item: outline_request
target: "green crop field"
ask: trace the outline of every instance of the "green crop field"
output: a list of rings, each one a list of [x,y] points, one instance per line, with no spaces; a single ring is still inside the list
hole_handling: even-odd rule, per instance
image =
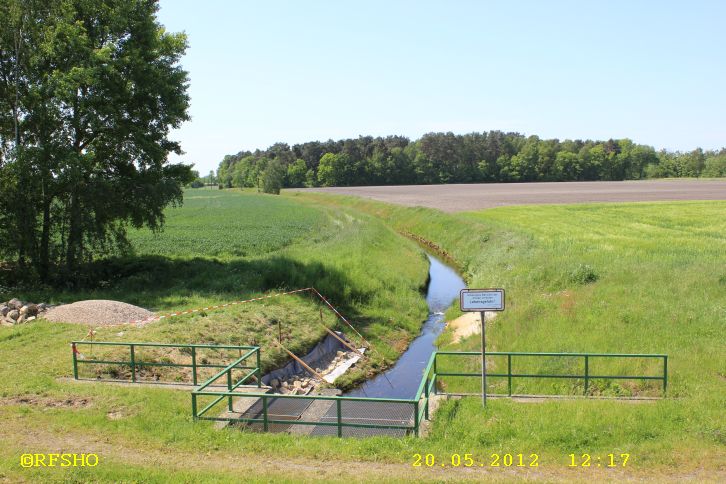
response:
[[[198,189],[186,191],[183,207],[171,208],[165,212],[167,224],[161,237],[146,230],[132,231],[130,239],[137,254],[181,257],[238,257],[260,255],[280,249],[319,231],[325,223],[323,213],[311,207],[301,206],[287,199],[253,196],[241,196],[237,193],[227,191]]]
[[[492,400],[485,412],[476,397],[443,401],[427,437],[353,439],[311,438],[215,429],[211,423],[191,421],[189,393],[165,389],[68,382],[61,378],[71,376],[69,340],[85,337],[88,327],[37,322],[0,330],[0,424],[4,431],[0,448],[0,480],[205,481],[209,482],[266,481],[295,482],[316,479],[359,481],[416,479],[425,481],[523,478],[548,481],[621,480],[632,479],[718,481],[725,475],[726,447],[723,412],[726,402],[723,334],[726,316],[726,202],[702,202],[516,207],[453,215],[427,209],[399,207],[347,197],[301,194],[278,197],[226,191],[187,191],[185,206],[168,211],[168,226],[161,235],[131,234],[136,253],[99,266],[101,284],[78,292],[29,287],[20,298],[68,301],[92,297],[118,299],[161,310],[179,310],[314,284],[349,316],[387,359],[375,358],[346,384],[391,361],[417,332],[426,312],[421,288],[426,282],[426,262],[421,249],[401,233],[427,240],[454,261],[471,287],[505,286],[508,308],[488,329],[490,349],[502,351],[654,352],[670,354],[670,378],[667,399],[634,404],[616,400],[580,399],[526,403],[505,399]],[[294,296],[282,301],[169,319],[140,328],[99,328],[98,339],[236,343],[264,342],[273,335],[279,319],[301,353],[323,335],[314,322],[319,308],[310,298]],[[413,468],[414,454],[429,453],[444,461],[453,454],[471,454],[482,460],[494,453],[539,454],[539,468],[491,469],[475,475],[465,469]],[[17,465],[20,453],[50,451],[98,452],[102,462],[95,468],[26,470]],[[629,453],[631,458],[626,469],[567,468],[570,453],[599,455]],[[627,383],[594,383],[593,395],[652,394],[652,389]],[[577,384],[522,383],[521,391],[578,393]],[[477,335],[454,345],[446,332],[439,341],[445,349],[479,349]],[[266,368],[278,365],[285,357],[262,344]]]

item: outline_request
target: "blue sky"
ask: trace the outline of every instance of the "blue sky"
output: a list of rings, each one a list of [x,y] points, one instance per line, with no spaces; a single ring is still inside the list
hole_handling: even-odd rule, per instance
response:
[[[687,150],[700,146],[707,149],[726,147],[726,2],[722,1],[447,1],[283,1],[161,0],[160,21],[171,31],[186,31],[191,45],[181,64],[191,73],[192,120],[174,133],[186,152],[180,159],[194,164],[204,174],[215,168],[225,154],[268,146],[277,141],[290,143],[371,135],[400,134],[415,138],[432,131],[472,132],[499,129],[546,137],[603,139],[627,137],[660,149]]]

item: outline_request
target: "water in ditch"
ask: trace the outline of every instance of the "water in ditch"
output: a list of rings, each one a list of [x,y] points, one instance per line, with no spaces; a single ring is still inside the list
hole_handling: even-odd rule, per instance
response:
[[[466,284],[454,270],[435,257],[428,255],[430,266],[429,272],[430,280],[426,298],[429,309],[429,315],[423,326],[421,333],[410,345],[393,367],[345,394],[347,396],[398,398],[414,398],[419,386],[424,371],[431,355],[436,348],[435,341],[444,328],[445,324],[443,313],[453,301],[458,298],[460,290],[466,288]]]

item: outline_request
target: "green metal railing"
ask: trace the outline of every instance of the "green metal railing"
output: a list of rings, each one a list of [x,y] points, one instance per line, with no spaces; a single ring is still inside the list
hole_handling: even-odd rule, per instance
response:
[[[666,394],[668,379],[668,356],[664,354],[619,354],[597,353],[539,353],[517,352],[487,352],[486,356],[505,356],[507,361],[507,373],[499,372],[487,373],[487,377],[496,377],[507,378],[508,397],[512,395],[512,382],[513,378],[579,379],[584,381],[584,394],[588,396],[591,380],[653,380],[662,382],[662,394]],[[649,359],[661,359],[662,371],[660,375],[615,375],[593,374],[590,369],[592,360],[597,358],[624,359],[644,358]],[[515,373],[512,371],[513,359],[524,357],[551,357],[582,358],[582,374]],[[439,351],[432,355],[434,380],[441,377],[474,377],[481,378],[481,371],[474,373],[448,372],[437,371],[437,356],[442,355],[459,357],[474,356],[481,358],[481,352],[453,352]]]
[[[226,392],[217,392],[206,390],[207,385],[228,374],[233,365],[224,369],[202,386],[192,392],[192,412],[194,420],[211,420],[262,424],[263,430],[267,432],[272,424],[329,426],[336,427],[338,436],[343,437],[343,428],[396,429],[419,435],[421,423],[430,419],[429,409],[431,396],[444,393],[439,390],[437,385],[442,377],[481,377],[481,372],[471,373],[440,371],[438,357],[443,356],[465,357],[470,356],[481,356],[481,352],[452,352],[443,351],[432,353],[415,396],[411,399],[393,399],[333,396],[268,394],[264,393],[237,393],[228,376],[228,387]],[[668,377],[667,355],[657,354],[556,353],[491,352],[487,356],[507,357],[507,372],[489,373],[487,377],[497,377],[506,378],[508,383],[508,395],[512,396],[512,380],[518,378],[567,378],[584,380],[585,395],[587,395],[590,382],[596,379],[661,380],[663,393],[666,393]],[[335,422],[295,420],[284,420],[271,418],[269,414],[270,401],[296,399],[335,402]],[[410,417],[405,423],[397,424],[364,423],[352,422],[357,417],[344,415],[342,409],[345,402],[365,402],[371,405],[381,405],[381,411],[385,411],[384,406],[388,404],[411,405]],[[645,358],[662,360],[662,375],[610,375],[594,374],[590,372],[590,361],[596,358]],[[516,373],[512,371],[514,359],[524,357],[574,357],[583,359],[583,374],[578,374]],[[249,418],[234,416],[207,416],[208,412],[226,397],[228,401],[228,410],[233,411],[233,399],[259,399],[262,404],[261,417]],[[216,397],[214,401],[204,407],[201,411],[197,411],[197,398],[206,396]]]
[[[240,393],[231,391],[223,392],[205,391],[200,389],[192,391],[192,413],[195,420],[227,421],[232,422],[262,424],[263,431],[268,431],[272,424],[337,427],[337,437],[343,437],[343,428],[385,429],[411,431],[418,434],[419,422],[419,402],[407,399],[396,399],[311,395],[267,394],[269,393]],[[279,400],[330,401],[335,409],[334,421],[330,422],[319,420],[299,420],[277,419],[270,415],[270,402]],[[352,402],[363,402],[374,408],[379,406],[381,411],[385,411],[385,406],[390,404],[411,406],[411,418],[398,424],[380,423],[357,423],[350,420],[362,420],[354,416],[345,416],[343,412],[343,404]],[[232,399],[252,399],[262,401],[261,417],[211,416],[204,415],[225,397],[229,399],[228,410],[233,411]],[[198,403],[197,398],[205,396],[217,397],[212,402],[204,407],[201,411],[196,410]]]
[[[262,425],[264,431],[269,431],[271,425],[335,427],[337,437],[342,437],[346,428],[385,429],[402,431],[419,435],[422,422],[430,419],[430,400],[433,395],[447,394],[440,385],[446,377],[481,378],[481,370],[472,372],[447,371],[440,357],[454,358],[481,357],[481,352],[462,352],[438,351],[431,355],[415,396],[409,399],[352,397],[340,396],[275,394],[259,392],[250,393],[237,391],[240,387],[261,389],[262,378],[259,347],[226,345],[145,343],[73,341],[73,378],[79,379],[79,365],[92,364],[125,365],[131,369],[131,382],[138,382],[137,371],[143,367],[183,367],[192,369],[192,385],[197,386],[199,370],[205,368],[221,369],[192,392],[192,415],[195,420],[210,420]],[[506,358],[506,371],[488,372],[487,377],[506,378],[508,397],[513,395],[513,379],[575,379],[584,381],[584,393],[587,397],[592,380],[638,380],[662,382],[662,394],[666,393],[668,382],[668,356],[663,354],[552,353],[502,352],[488,352],[486,356]],[[661,371],[658,375],[634,374],[621,375],[592,373],[591,366],[593,359],[631,359],[640,358],[661,360]],[[514,360],[532,358],[577,358],[582,360],[582,372],[554,373],[513,372]],[[303,408],[294,420],[277,418],[273,406],[289,401],[332,402],[326,409],[326,420],[316,417],[312,420],[302,420]],[[190,364],[147,361],[139,359],[135,349],[145,347],[168,348],[187,348],[191,358]],[[128,360],[83,359],[78,356],[81,345],[128,347]],[[228,365],[197,362],[199,349],[238,350],[239,356]],[[261,402],[261,411],[233,415],[236,399],[254,399],[253,405]],[[218,404],[225,400],[228,414],[213,411]],[[346,411],[346,405],[364,403],[364,409],[353,407],[353,411]],[[211,402],[198,409],[200,400],[212,397]],[[356,410],[376,417],[372,418],[355,414]],[[254,359],[254,364],[247,362]]]
[[[256,354],[255,366],[236,367],[238,369],[251,370],[249,376],[257,379],[259,385],[261,379],[259,347],[251,346],[202,344],[177,344],[130,342],[76,341],[71,342],[73,358],[73,371],[74,379],[79,380],[79,365],[97,364],[102,365],[114,365],[129,366],[131,373],[131,382],[135,383],[139,381],[137,372],[142,367],[171,367],[192,368],[192,379],[191,384],[195,386],[198,384],[199,370],[206,368],[229,368],[223,364],[199,363],[198,358],[198,350],[236,350],[240,352],[240,357],[236,361],[244,361]],[[135,351],[139,348],[185,348],[189,350],[190,358],[190,364],[165,362],[145,361],[140,359]],[[128,347],[129,360],[112,360],[79,358],[79,347],[84,345],[90,346],[95,345],[107,347]],[[242,351],[246,352],[242,357]]]

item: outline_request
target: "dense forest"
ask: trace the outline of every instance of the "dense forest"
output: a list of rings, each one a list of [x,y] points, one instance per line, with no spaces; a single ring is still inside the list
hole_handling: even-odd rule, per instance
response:
[[[217,175],[219,184],[225,187],[258,187],[267,191],[278,191],[280,187],[464,183],[595,180],[616,180],[669,177],[726,177],[726,148],[719,151],[657,152],[652,147],[637,144],[628,139],[600,141],[541,139],[536,136],[491,131],[458,135],[451,133],[429,133],[414,142],[403,136],[376,137],[364,136],[354,139],[321,142],[315,141],[290,146],[284,143],[277,143],[265,150],[245,151],[225,157],[220,164]]]

